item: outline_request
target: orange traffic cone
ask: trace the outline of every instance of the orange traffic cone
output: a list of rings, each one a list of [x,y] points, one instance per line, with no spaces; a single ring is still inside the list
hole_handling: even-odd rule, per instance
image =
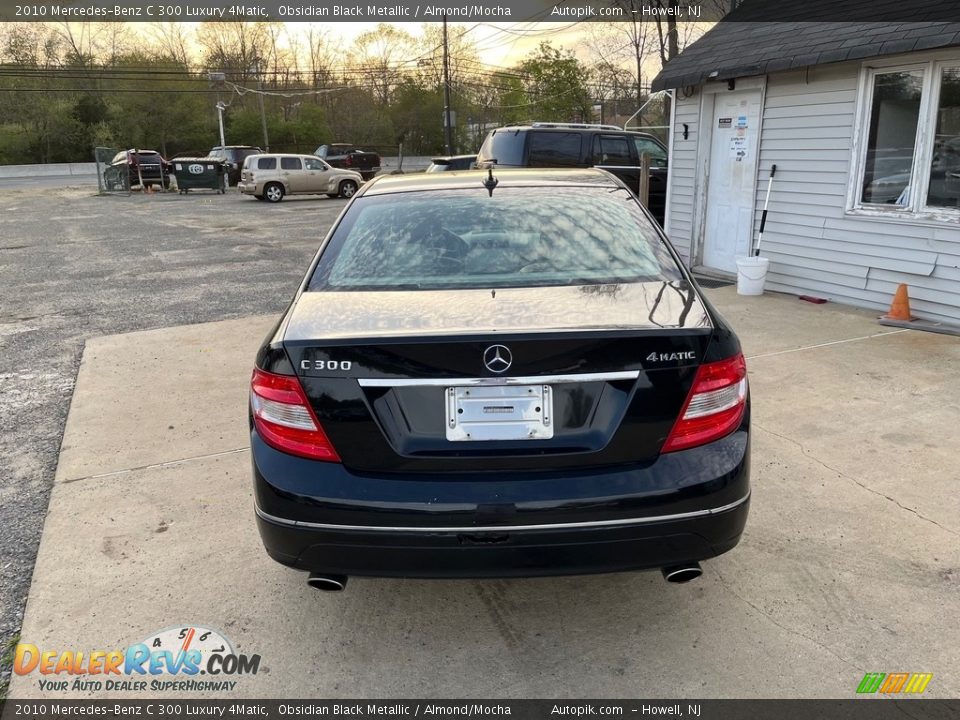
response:
[[[910,309],[907,284],[900,284],[896,291],[887,315],[882,318],[888,320],[909,321],[913,320]]]

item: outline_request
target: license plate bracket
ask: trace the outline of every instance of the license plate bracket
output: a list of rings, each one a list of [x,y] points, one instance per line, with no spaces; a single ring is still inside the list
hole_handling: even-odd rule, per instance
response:
[[[453,442],[472,441],[510,441],[551,439],[554,434],[553,411],[553,394],[550,385],[480,385],[465,387],[449,387],[445,389],[446,421],[446,439]]]

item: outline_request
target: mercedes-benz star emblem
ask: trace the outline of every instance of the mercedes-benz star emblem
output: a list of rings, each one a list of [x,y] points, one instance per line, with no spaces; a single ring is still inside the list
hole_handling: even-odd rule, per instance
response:
[[[488,370],[495,373],[502,373],[509,369],[512,363],[512,355],[510,350],[504,345],[492,345],[484,351],[483,359],[484,363]]]

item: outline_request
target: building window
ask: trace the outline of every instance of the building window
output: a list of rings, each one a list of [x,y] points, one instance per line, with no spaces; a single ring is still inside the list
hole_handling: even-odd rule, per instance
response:
[[[922,71],[876,73],[873,77],[872,98],[861,199],[862,203],[891,204],[901,207],[909,204],[909,190],[915,151],[915,145],[922,93],[923,75]]]
[[[960,64],[956,67],[943,67],[939,79],[939,95],[936,107],[932,158],[929,167],[929,179],[926,206],[944,208],[960,208]]]
[[[932,216],[946,209],[960,209],[960,61],[932,62],[902,67],[869,69],[864,88],[859,173],[853,205],[854,209],[891,212],[899,215]]]

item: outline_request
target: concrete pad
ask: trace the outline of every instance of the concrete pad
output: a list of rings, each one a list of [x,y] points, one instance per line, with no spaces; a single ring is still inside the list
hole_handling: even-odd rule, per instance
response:
[[[740,339],[746,356],[788,351],[820,344],[849,341],[857,338],[899,331],[877,325],[877,312],[847,307],[833,303],[815,304],[799,300],[796,296],[775,293],[768,293],[759,297],[738,295],[734,286],[705,291],[726,319],[731,321]]]
[[[86,344],[61,448],[55,482],[70,482],[84,477],[248,447],[249,439],[245,416],[249,385],[237,379],[249,378],[256,352],[277,317],[257,317],[217,323],[217,333],[211,334],[205,324],[95,338]]]
[[[865,671],[933,672],[929,697],[960,695],[960,629],[952,620],[960,610],[960,509],[952,480],[960,475],[960,459],[948,452],[960,395],[952,374],[959,342],[954,338],[907,333],[857,340],[876,327],[862,314],[831,310],[829,323],[802,309],[797,322],[782,297],[751,298],[748,307],[717,292],[713,297],[757,355],[750,363],[756,425],[753,437],[754,495],[746,535],[737,549],[705,565],[704,578],[687,586],[671,586],[654,573],[490,581],[352,580],[343,594],[321,594],[305,587],[302,575],[275,564],[262,552],[254,525],[248,453],[239,449],[251,350],[227,372],[205,361],[183,363],[175,348],[242,347],[241,334],[268,325],[262,318],[117,336],[87,350],[77,386],[67,428],[73,455],[53,491],[22,634],[23,641],[58,650],[123,647],[172,624],[204,624],[224,631],[240,652],[261,654],[264,671],[242,679],[230,697],[851,697]],[[107,382],[137,353],[159,358],[151,373],[164,392],[149,393],[136,415],[120,401],[124,384]],[[39,691],[36,676],[13,677],[11,697],[81,697],[85,694]],[[148,430],[174,419],[196,430],[179,441],[153,441]],[[126,444],[101,438],[143,424]],[[206,403],[190,402],[190,392],[209,386]],[[219,424],[202,421],[215,404]],[[898,416],[915,424],[896,431]],[[99,423],[97,433],[79,424]]]

